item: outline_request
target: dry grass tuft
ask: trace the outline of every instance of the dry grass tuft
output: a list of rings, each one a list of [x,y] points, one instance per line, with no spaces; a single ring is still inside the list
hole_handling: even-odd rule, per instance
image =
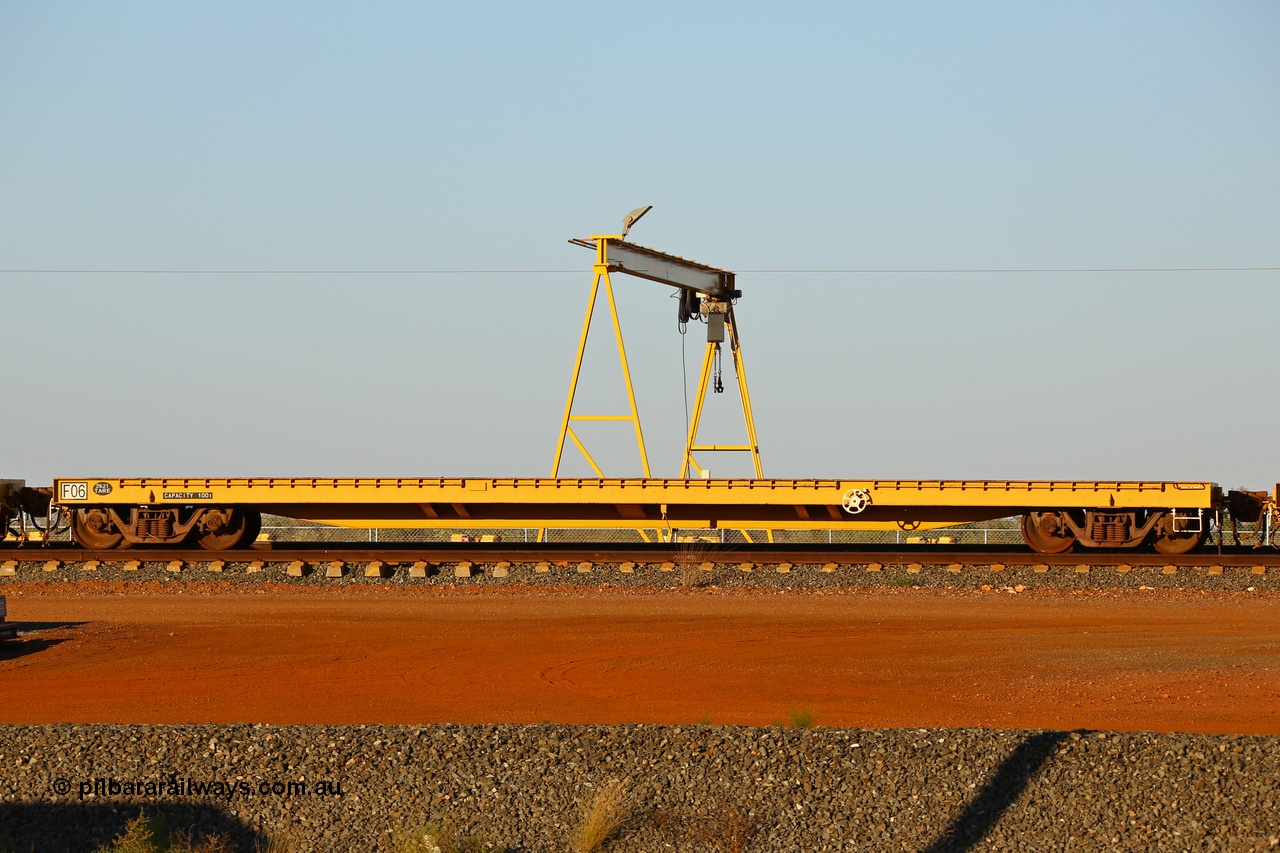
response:
[[[495,853],[500,853],[504,848],[492,846],[480,836],[464,835],[454,830],[448,821],[436,823],[401,831],[395,835],[392,848],[393,853]]]
[[[740,806],[735,805],[725,809],[704,825],[702,839],[720,853],[746,853],[752,840],[759,830],[759,822]]]
[[[299,853],[303,848],[294,837],[293,831],[287,828],[277,832],[270,833],[267,838],[265,844],[258,844],[258,853]]]
[[[161,849],[157,834],[146,814],[142,813],[136,818],[126,823],[125,831],[114,839],[110,845],[99,848],[98,853],[160,853]]]
[[[816,714],[811,710],[799,708],[792,708],[789,712],[789,719],[790,723],[793,728],[804,729],[812,728],[816,724],[817,718]]]
[[[680,582],[682,587],[698,587],[706,583],[701,576],[702,572],[698,569],[696,565],[685,565],[680,567]]]
[[[162,821],[151,819],[143,812],[136,818],[126,823],[125,831],[114,839],[110,845],[99,848],[98,853],[235,853],[237,847],[227,835],[210,836],[199,839],[194,838],[187,832],[179,830],[170,835]]]
[[[593,853],[601,848],[627,821],[633,814],[636,804],[629,782],[624,779],[614,779],[602,784],[589,802],[585,804],[580,817],[570,837],[570,846],[573,853]]]
[[[699,567],[704,563],[715,563],[714,556],[722,547],[716,542],[707,542],[700,539],[691,541],[680,541],[676,543],[673,553],[673,562],[679,566],[681,585],[687,587],[698,587],[707,585],[713,578],[714,573],[705,571]]]
[[[742,804],[733,803],[716,809],[710,817],[687,808],[667,809],[654,808],[647,813],[647,823],[666,839],[679,839],[675,844],[677,849],[715,850],[719,853],[747,853],[761,829],[761,822]]]
[[[237,847],[227,835],[208,836],[197,840],[180,830],[178,830],[166,853],[237,853]]]

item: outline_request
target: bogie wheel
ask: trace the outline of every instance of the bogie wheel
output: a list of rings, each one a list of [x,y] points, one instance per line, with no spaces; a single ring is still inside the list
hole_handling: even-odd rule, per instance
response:
[[[1153,543],[1154,549],[1159,553],[1170,556],[1184,555],[1194,550],[1202,544],[1206,535],[1206,525],[1202,524],[1199,531],[1172,532],[1173,520],[1171,516],[1167,516],[1156,525]]]
[[[72,515],[71,522],[71,533],[76,542],[91,550],[108,550],[125,546],[123,534],[114,528],[108,513],[101,509],[76,509]]]
[[[249,547],[256,541],[262,529],[262,517],[260,512],[253,510],[245,510],[246,522],[246,530],[239,544],[243,547]]]
[[[1062,513],[1055,511],[1031,512],[1022,517],[1022,530],[1025,542],[1036,552],[1047,554],[1058,554],[1070,551],[1076,542],[1075,537],[1062,518]]]
[[[203,531],[197,534],[197,543],[205,550],[217,551],[231,549],[247,541],[252,541],[249,537],[250,533],[256,539],[256,532],[252,532],[255,525],[250,516],[257,519],[256,526],[260,527],[260,517],[257,513],[249,512],[236,508],[229,511],[229,520],[217,529]]]

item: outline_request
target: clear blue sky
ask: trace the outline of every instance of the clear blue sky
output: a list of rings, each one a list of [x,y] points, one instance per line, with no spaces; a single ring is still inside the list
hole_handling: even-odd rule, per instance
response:
[[[0,268],[53,270],[530,270],[526,273],[383,276],[0,273],[0,475],[38,482],[69,475],[544,475],[548,473],[588,288],[590,255],[565,239],[614,230],[631,207],[656,206],[631,235],[636,241],[741,272],[739,314],[767,476],[1207,479],[1262,488],[1280,479],[1278,348],[1280,272],[868,274],[752,273],[747,270],[1225,267],[1280,267],[1280,4],[1259,2],[445,4],[0,2]],[[696,370],[699,331],[681,340],[664,286],[616,278],[655,474],[675,474],[683,439],[682,345]],[[603,334],[583,392],[584,412],[618,404],[612,353]],[[630,436],[596,436],[609,473],[636,473]],[[733,396],[725,394],[710,417],[715,436],[736,440]],[[715,462],[713,474],[741,474],[742,465]]]

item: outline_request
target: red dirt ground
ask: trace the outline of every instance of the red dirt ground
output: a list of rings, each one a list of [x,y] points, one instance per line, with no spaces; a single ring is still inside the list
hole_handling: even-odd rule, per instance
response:
[[[11,622],[58,623],[0,645],[0,723],[88,722],[420,723],[442,722],[683,723],[768,724],[785,720],[793,709],[812,712],[820,725],[882,727],[965,726],[1280,734],[1280,597],[1273,593],[1127,592],[1099,593],[899,590],[830,592],[554,590],[514,587],[492,590],[238,587],[231,585],[173,584],[6,585]]]

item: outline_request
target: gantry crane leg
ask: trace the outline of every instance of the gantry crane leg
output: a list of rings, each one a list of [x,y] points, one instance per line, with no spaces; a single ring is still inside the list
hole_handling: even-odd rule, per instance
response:
[[[694,408],[691,417],[680,474],[683,479],[689,477],[691,469],[699,476],[704,475],[705,470],[697,461],[694,454],[698,452],[750,452],[756,478],[764,478],[745,371],[741,351],[741,344],[731,306],[727,312],[725,324],[725,335],[737,381],[747,436],[747,445],[698,445],[697,440],[708,389],[712,382],[717,343],[708,342],[705,350]]]
[[[597,477],[605,477],[601,468],[571,427],[574,421],[619,421],[632,423],[644,478],[649,478],[651,474],[623,338],[614,294],[606,263],[597,263],[569,391],[552,468],[551,477],[558,476],[566,439],[571,439],[591,467]],[[585,352],[602,280],[610,312],[630,409],[630,415],[574,415],[573,409]]]

